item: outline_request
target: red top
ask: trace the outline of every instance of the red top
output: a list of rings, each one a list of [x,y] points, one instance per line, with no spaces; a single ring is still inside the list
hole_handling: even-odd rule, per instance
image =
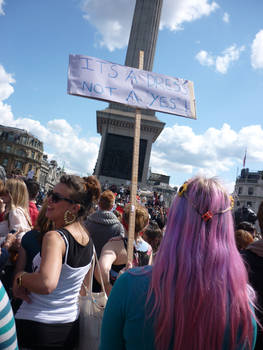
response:
[[[36,224],[37,219],[38,215],[38,210],[36,206],[35,202],[31,201],[29,203],[29,212],[31,219],[32,225],[35,226]]]

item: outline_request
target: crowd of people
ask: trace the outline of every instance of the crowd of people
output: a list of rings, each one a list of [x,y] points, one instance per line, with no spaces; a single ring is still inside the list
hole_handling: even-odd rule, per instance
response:
[[[261,277],[263,262],[263,241],[254,224],[245,220],[234,223],[233,201],[218,180],[201,177],[195,177],[182,184],[169,209],[165,205],[162,194],[155,193],[148,198],[138,195],[136,204],[131,206],[128,188],[101,184],[95,176],[81,177],[74,175],[63,175],[51,192],[39,197],[39,184],[32,179],[17,177],[0,180],[0,264],[1,272],[0,295],[0,349],[26,349],[39,350],[78,349],[79,335],[79,296],[85,292],[85,287],[92,278],[93,292],[98,292],[105,288],[108,298],[101,329],[100,350],[136,349],[155,350],[221,349],[238,350],[263,349],[262,334],[263,283]],[[127,265],[130,211],[135,210],[135,221],[132,264]],[[263,231],[263,202],[257,215],[259,226]],[[92,268],[95,251],[98,258],[98,263],[93,274]]]

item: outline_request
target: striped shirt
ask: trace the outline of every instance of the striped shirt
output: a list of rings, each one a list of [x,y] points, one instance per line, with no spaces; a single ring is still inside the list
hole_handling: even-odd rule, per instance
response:
[[[8,296],[0,280],[0,350],[4,349],[7,350],[18,350],[15,321],[14,320],[13,313],[9,300]]]

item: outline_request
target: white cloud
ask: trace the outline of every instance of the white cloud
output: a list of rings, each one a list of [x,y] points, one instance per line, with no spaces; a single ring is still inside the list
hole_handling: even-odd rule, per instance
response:
[[[231,63],[238,60],[240,56],[240,53],[245,50],[245,45],[238,48],[235,44],[223,51],[223,55],[216,58],[216,70],[221,73],[224,74],[226,73]]]
[[[251,51],[251,64],[254,69],[262,69],[263,67],[263,30],[260,30],[256,35],[253,41]]]
[[[211,54],[204,50],[199,51],[195,57],[199,62],[201,65],[208,66],[214,66],[215,70],[220,73],[223,74],[227,73],[231,63],[238,60],[240,56],[241,52],[245,50],[245,46],[237,47],[235,43],[233,45],[224,50],[221,55],[217,56],[212,56]]]
[[[14,89],[12,85],[11,84],[15,83],[15,81],[11,74],[9,74],[5,71],[4,67],[0,64],[0,101],[2,101],[8,98],[14,91]]]
[[[223,16],[222,20],[226,23],[229,23],[230,17],[228,13],[226,11],[223,15]]]
[[[84,18],[88,20],[97,30],[100,38],[99,41],[99,45],[107,47],[111,52],[115,49],[121,49],[127,45],[131,26],[135,3],[135,0],[82,0],[82,9],[84,13]],[[216,2],[208,0],[164,0],[163,5],[160,27],[174,31],[183,29],[183,24],[186,22],[190,22],[199,19],[204,16],[208,16],[218,8],[220,7]]]
[[[195,20],[199,19],[204,16],[208,16],[217,9],[220,7],[216,2],[207,0],[176,0],[178,1],[170,0],[166,0],[163,4],[161,23],[161,28],[166,27],[169,29],[174,31],[183,29],[182,25],[186,22],[191,22]]]
[[[114,0],[114,2],[110,0],[82,0],[82,9],[84,13],[84,18],[88,20],[91,24],[95,26],[100,36],[99,45],[102,46],[106,46],[111,52],[115,49],[121,49],[127,45],[129,35],[132,21],[132,17],[135,4],[135,0],[124,1],[122,0]]]
[[[4,15],[5,14],[3,8],[4,4],[4,0],[0,0],[0,15]]]
[[[213,66],[215,62],[214,63],[214,58],[207,52],[205,50],[201,50],[196,56],[196,58],[199,62],[201,65],[208,66]]]
[[[242,165],[244,155],[244,151],[247,147],[247,158],[251,162],[263,162],[263,128],[259,125],[253,125],[242,128],[238,131],[234,131],[228,124],[224,124],[221,129],[209,128],[202,134],[196,134],[191,127],[175,125],[174,126],[165,128],[154,145],[151,157],[151,165],[152,171],[172,175],[177,174],[176,177],[183,173],[186,177],[190,177],[196,174],[205,174],[208,176],[222,175],[232,170],[237,165]]]

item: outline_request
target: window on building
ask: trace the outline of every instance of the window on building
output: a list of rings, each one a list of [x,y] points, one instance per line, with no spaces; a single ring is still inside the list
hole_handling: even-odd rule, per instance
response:
[[[253,195],[254,193],[254,188],[253,187],[249,187],[248,190],[248,195]]]
[[[19,156],[25,157],[26,156],[26,152],[24,150],[20,149],[19,149],[17,153]]]
[[[28,171],[32,170],[32,164],[29,164]]]
[[[3,159],[2,164],[5,168],[6,167],[8,163],[8,159]]]
[[[11,150],[11,146],[10,145],[6,145],[6,152],[10,152]]]
[[[28,137],[24,136],[22,138],[22,143],[25,144],[27,143],[27,138]]]
[[[22,169],[22,167],[23,165],[21,161],[16,161],[15,166],[16,169]]]
[[[8,135],[8,140],[12,142],[14,141],[14,134],[10,133]]]
[[[33,150],[31,153],[32,158],[35,159],[35,152]]]
[[[244,188],[240,187],[238,189],[238,193],[239,195],[242,194],[242,189]]]
[[[240,202],[238,200],[236,203],[237,206],[240,206]]]

